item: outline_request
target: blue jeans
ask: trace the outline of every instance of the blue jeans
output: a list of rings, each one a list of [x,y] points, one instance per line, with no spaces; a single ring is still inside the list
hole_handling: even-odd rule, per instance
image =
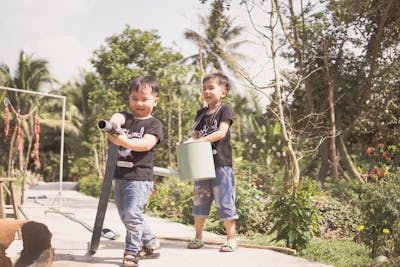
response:
[[[238,219],[238,216],[235,204],[235,200],[236,196],[235,191],[235,183],[233,170],[231,166],[216,167],[216,178],[207,180],[199,180],[194,182],[194,192],[193,209],[192,216],[197,217],[208,218],[212,202],[214,199],[218,210],[220,220],[225,221]]]
[[[149,245],[157,242],[156,237],[151,232],[144,220],[144,208],[148,199],[151,195],[153,187],[153,181],[139,181],[115,179],[115,202],[121,219],[126,229],[125,250],[125,254],[129,254],[136,255],[140,250],[143,245]]]

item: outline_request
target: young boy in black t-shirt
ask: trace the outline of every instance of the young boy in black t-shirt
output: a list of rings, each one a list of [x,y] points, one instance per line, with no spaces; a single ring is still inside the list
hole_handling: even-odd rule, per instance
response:
[[[153,187],[153,148],[160,142],[163,137],[162,126],[161,121],[151,115],[154,108],[158,102],[158,98],[159,84],[155,79],[149,76],[145,76],[137,78],[133,81],[130,87],[129,106],[132,113],[122,112],[114,114],[109,121],[119,128],[123,128],[127,130],[127,134],[117,135],[109,134],[109,140],[119,147],[119,152],[116,171],[115,172],[115,202],[119,212],[120,217],[126,228],[125,248],[123,262],[123,266],[138,266],[138,260],[141,258],[155,258],[159,257],[159,253],[153,253],[153,249],[160,247],[158,240],[151,232],[144,220],[144,207],[148,199],[151,195]]]
[[[195,181],[194,190],[193,213],[195,223],[196,235],[194,239],[188,244],[188,248],[195,249],[201,248],[204,244],[202,240],[202,234],[204,223],[209,214],[212,201],[215,200],[220,219],[224,222],[227,234],[227,240],[220,248],[220,252],[229,252],[233,251],[237,248],[235,223],[238,216],[235,204],[235,186],[234,175],[232,165],[232,155],[230,141],[230,133],[229,129],[233,121],[232,116],[232,110],[228,105],[222,104],[222,100],[227,96],[231,86],[229,78],[221,73],[215,73],[206,76],[203,80],[203,86],[202,95],[204,100],[208,106],[198,111],[196,117],[195,135],[193,139],[187,141],[207,141],[211,142],[213,150],[216,175],[215,179]]]

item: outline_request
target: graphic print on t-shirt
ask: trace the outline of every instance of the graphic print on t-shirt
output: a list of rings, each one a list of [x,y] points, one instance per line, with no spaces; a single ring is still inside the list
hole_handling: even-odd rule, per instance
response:
[[[126,160],[133,161],[132,154],[131,155],[132,150],[124,147],[120,147],[119,152],[119,158],[122,159]],[[144,135],[144,127],[141,127],[139,132],[136,132],[128,133],[127,136],[128,139],[136,138],[138,139],[142,139]]]
[[[206,123],[204,124],[202,129],[199,130],[199,137],[203,137],[208,135],[218,130],[219,129],[217,120],[215,119],[211,122],[209,122],[206,118]]]

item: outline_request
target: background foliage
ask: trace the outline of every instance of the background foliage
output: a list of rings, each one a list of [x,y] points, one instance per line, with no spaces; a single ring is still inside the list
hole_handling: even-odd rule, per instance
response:
[[[345,247],[357,254],[374,256],[385,255],[394,262],[399,255],[400,209],[399,205],[400,149],[400,54],[399,50],[400,2],[391,0],[336,1],[330,0],[302,1],[303,6],[292,7],[293,1],[242,1],[242,7],[262,8],[265,13],[262,30],[271,30],[267,23],[273,11],[279,16],[280,31],[276,40],[280,50],[276,54],[285,65],[280,66],[282,102],[277,103],[275,94],[266,94],[276,81],[259,86],[245,74],[240,65],[245,58],[237,49],[247,41],[242,38],[244,28],[229,17],[230,1],[215,0],[210,2],[210,14],[203,18],[204,28],[201,32],[187,30],[184,35],[200,48],[195,55],[183,55],[163,45],[157,31],[144,31],[126,26],[108,38],[92,54],[93,71],[82,71],[81,76],[50,92],[67,96],[67,110],[65,125],[65,148],[63,176],[66,181],[78,181],[82,191],[98,197],[104,172],[107,150],[107,137],[95,127],[98,119],[108,119],[112,113],[126,109],[129,82],[136,76],[146,74],[155,76],[161,83],[160,102],[153,114],[162,120],[165,139],[156,149],[155,165],[176,169],[175,149],[177,144],[186,136],[197,110],[203,105],[200,95],[200,80],[207,72],[220,71],[227,73],[234,82],[234,88],[226,101],[234,110],[234,122],[231,128],[239,214],[238,231],[247,238],[274,232],[272,238],[284,240],[275,244],[295,247],[308,256],[312,249],[318,259],[340,266],[367,264],[365,258],[356,263],[356,256],[337,257],[329,250],[339,249],[338,240],[346,239]],[[0,127],[2,134],[0,145],[0,174],[28,178],[28,184],[40,179],[49,182],[58,180],[61,108],[60,101],[0,90]],[[146,208],[155,215],[191,224],[192,186],[176,179],[156,177],[155,191]],[[42,91],[55,83],[48,69],[48,62],[21,51],[15,72],[3,63],[0,67],[0,85],[34,91]],[[283,187],[289,180],[288,169],[291,163],[288,159],[288,148],[282,135],[282,125],[288,128],[299,164],[301,179],[307,181],[303,186]],[[35,138],[33,116],[39,117],[41,129],[39,146],[41,166],[35,164],[33,156]],[[214,208],[206,229],[224,233]],[[6,117],[6,98],[20,114],[33,114],[24,118],[11,111]],[[255,91],[265,93],[270,101],[265,107],[260,105]],[[267,51],[271,40],[267,32],[257,32]],[[274,113],[280,103],[283,109],[284,123],[278,122]],[[320,245],[312,242],[329,239],[333,245]],[[337,258],[350,258],[355,261],[339,264]],[[23,140],[21,148],[17,146],[18,132]],[[4,135],[8,125],[10,136]],[[331,99],[333,108],[328,105]]]

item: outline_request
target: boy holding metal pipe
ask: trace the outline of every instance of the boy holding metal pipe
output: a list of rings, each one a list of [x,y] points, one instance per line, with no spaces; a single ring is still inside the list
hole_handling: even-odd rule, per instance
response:
[[[158,98],[159,84],[155,79],[149,76],[143,76],[135,79],[131,84],[130,88],[129,105],[131,113],[125,112],[116,113],[111,117],[110,122],[118,129],[122,128],[126,131],[118,131],[122,134],[109,134],[109,140],[119,147],[119,153],[115,175],[115,202],[119,212],[120,217],[125,226],[126,230],[125,248],[123,262],[123,266],[138,266],[138,260],[142,258],[155,258],[159,257],[159,253],[153,253],[153,249],[160,247],[159,242],[155,236],[150,230],[144,220],[144,208],[146,203],[152,192],[153,186],[153,149],[160,141],[163,137],[162,126],[161,121],[152,116],[153,109],[158,103]]]

